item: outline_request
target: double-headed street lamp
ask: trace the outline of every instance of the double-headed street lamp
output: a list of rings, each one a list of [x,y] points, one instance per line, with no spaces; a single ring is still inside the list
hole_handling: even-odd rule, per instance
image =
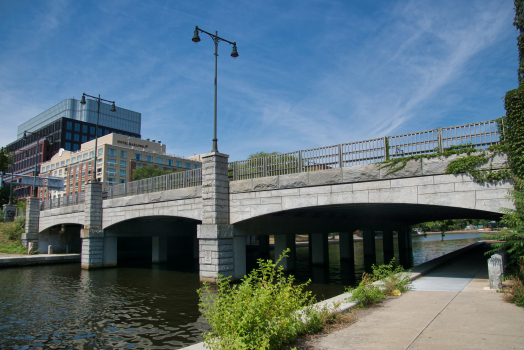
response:
[[[237,51],[236,42],[232,42],[222,38],[218,37],[218,33],[216,30],[215,34],[212,34],[197,27],[196,25],[195,29],[194,34],[192,41],[196,43],[200,42],[199,32],[207,34],[211,37],[215,44],[215,69],[214,92],[214,126],[213,143],[212,152],[218,152],[217,145],[217,61],[218,53],[217,53],[219,41],[223,41],[233,45],[233,49],[231,55],[234,58],[238,57],[239,55]]]
[[[97,101],[98,107],[97,112],[97,116],[95,132],[95,155],[93,169],[93,176],[92,181],[96,181],[97,158],[97,147],[98,129],[99,121],[100,109],[101,101],[104,101],[112,103],[112,106],[110,110],[112,112],[116,112],[116,110],[115,101],[111,101],[103,99],[102,100],[99,93],[99,97],[88,95],[84,93],[83,94],[80,103],[80,104],[85,105],[86,103],[86,99],[84,98],[88,97],[96,101]]]

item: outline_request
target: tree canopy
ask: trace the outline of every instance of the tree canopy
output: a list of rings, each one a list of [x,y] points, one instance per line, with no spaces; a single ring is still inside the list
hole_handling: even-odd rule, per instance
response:
[[[261,151],[254,153],[250,155],[249,155],[248,159],[260,158],[261,157],[267,156],[276,155],[280,154],[280,152],[265,152]]]
[[[134,170],[132,174],[132,177],[133,181],[164,175],[169,174],[174,172],[172,171],[165,171],[156,167],[152,165],[147,165],[145,166],[139,167]]]

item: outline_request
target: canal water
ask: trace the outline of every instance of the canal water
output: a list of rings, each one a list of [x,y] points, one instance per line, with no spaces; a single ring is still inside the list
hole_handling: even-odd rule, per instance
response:
[[[200,287],[197,264],[182,268],[178,265],[154,265],[146,261],[136,260],[120,263],[118,268],[89,271],[83,271],[78,264],[40,266],[4,269],[0,270],[0,349],[171,349],[180,348],[202,340],[201,333],[209,329],[198,311],[198,297],[195,291]],[[364,269],[362,242],[355,242],[355,269],[340,264],[338,244],[329,245],[329,266],[325,268],[312,268],[308,262],[308,247],[297,247],[297,269],[295,273],[298,282],[313,281],[308,287],[321,300],[344,292],[345,286],[356,284]],[[473,243],[482,238],[478,233],[446,234],[444,242],[439,235],[433,235],[413,237],[414,265],[419,264]],[[377,264],[382,263],[382,241],[376,240]]]

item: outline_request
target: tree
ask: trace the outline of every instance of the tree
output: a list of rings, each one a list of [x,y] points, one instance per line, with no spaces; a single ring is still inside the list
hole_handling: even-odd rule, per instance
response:
[[[262,157],[276,155],[280,154],[280,152],[266,152],[261,151],[254,153],[250,155],[249,155],[248,159],[260,158]]]
[[[174,172],[172,171],[165,171],[155,167],[155,166],[151,165],[147,165],[147,166],[138,167],[133,171],[132,176],[133,181],[164,175],[169,174]],[[176,170],[179,171],[181,170]]]
[[[3,147],[0,152],[0,172],[7,172],[8,170],[9,165],[12,164],[12,159],[11,154],[7,152]],[[0,187],[0,207],[9,202],[10,187],[5,182],[2,187],[1,189]]]

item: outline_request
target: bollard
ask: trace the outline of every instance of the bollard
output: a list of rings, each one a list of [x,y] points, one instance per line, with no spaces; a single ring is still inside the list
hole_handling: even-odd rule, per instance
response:
[[[489,260],[488,258],[489,281],[490,289],[500,290],[502,286],[503,264],[503,260],[502,255],[498,254],[494,254]]]
[[[28,242],[28,255],[33,255],[34,253],[34,243],[32,242]]]
[[[54,246],[50,245],[48,247],[48,254],[53,254],[53,247]]]

